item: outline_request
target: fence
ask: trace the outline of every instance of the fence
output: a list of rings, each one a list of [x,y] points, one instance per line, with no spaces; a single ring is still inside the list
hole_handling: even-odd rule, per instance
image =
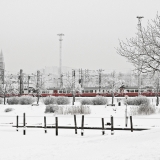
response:
[[[9,123],[2,123],[5,125],[7,124],[13,127],[16,127],[16,131],[19,131],[19,128],[22,128],[23,130],[23,135],[26,135],[26,128],[40,128],[44,129],[44,133],[47,133],[47,129],[55,129],[55,135],[58,136],[58,130],[61,129],[73,129],[76,135],[78,132],[78,130],[81,130],[81,136],[84,136],[84,131],[89,129],[90,130],[100,130],[102,131],[102,135],[105,135],[105,131],[108,130],[112,131],[111,132],[111,135],[114,135],[114,131],[116,130],[123,131],[129,131],[133,132],[134,131],[140,131],[149,129],[147,128],[133,128],[133,125],[132,116],[130,116],[130,126],[129,128],[125,127],[114,127],[114,118],[112,115],[110,118],[110,122],[104,123],[104,118],[101,118],[101,127],[91,126],[84,126],[84,123],[85,119],[84,115],[82,115],[81,120],[81,126],[78,126],[77,123],[77,116],[75,115],[73,116],[74,126],[63,126],[59,125],[59,117],[55,117],[55,122],[56,123],[52,124],[47,123],[47,118],[45,115],[43,118],[43,122],[45,123],[39,123],[32,125],[28,125],[30,124],[26,122],[26,115],[27,114],[23,113],[23,123],[20,123],[19,120],[19,116],[16,116],[16,122],[14,125],[13,122]],[[29,115],[28,117],[30,117]]]

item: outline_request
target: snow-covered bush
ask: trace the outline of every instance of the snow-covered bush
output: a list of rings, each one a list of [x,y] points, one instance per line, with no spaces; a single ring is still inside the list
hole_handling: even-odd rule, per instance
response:
[[[127,104],[130,105],[135,105],[139,106],[143,104],[146,106],[149,106],[150,105],[150,101],[147,97],[141,96],[133,98],[128,98],[127,100]],[[125,101],[126,101],[126,100],[125,99]]]
[[[45,113],[54,113],[58,111],[58,107],[59,106],[55,105],[49,104],[51,105],[46,106]]]
[[[65,115],[69,114],[73,115],[78,114],[90,114],[91,112],[91,110],[89,106],[85,106],[81,105],[82,106],[69,106],[65,107],[59,106],[58,109],[57,113],[60,114],[64,114]]]
[[[45,105],[54,104],[63,105],[71,103],[70,102],[69,98],[67,97],[62,97],[64,96],[60,97],[55,97],[51,96],[53,97],[48,97],[44,98],[44,103]]]
[[[19,104],[24,105],[32,104],[32,103],[36,101],[37,100],[33,97],[29,96],[21,96],[23,97],[18,97],[19,99]]]
[[[91,99],[87,98],[84,98],[80,100],[81,104],[84,105],[93,105],[93,101]]]
[[[148,115],[156,113],[156,107],[154,105],[148,104],[150,105],[141,104],[140,106],[136,106],[130,107],[130,114],[133,115]]]
[[[138,114],[148,115],[153,114],[157,111],[156,110],[155,106],[151,105],[147,105],[147,107],[145,104],[141,104],[138,108],[137,113],[138,111]]]
[[[100,96],[98,96],[92,99],[93,105],[104,105],[108,104],[108,100],[104,97]]]
[[[68,97],[60,97],[62,96],[56,98],[56,100],[57,104],[60,105],[66,105],[70,103],[70,101]]]
[[[11,108],[7,108],[3,111],[5,112],[9,112],[15,109]]]
[[[50,96],[52,97],[45,97],[44,100],[44,104],[47,105],[52,104],[56,104],[57,102],[56,101],[56,97]]]
[[[8,101],[7,101],[9,105],[18,104],[19,104],[19,97],[12,97],[8,98]]]

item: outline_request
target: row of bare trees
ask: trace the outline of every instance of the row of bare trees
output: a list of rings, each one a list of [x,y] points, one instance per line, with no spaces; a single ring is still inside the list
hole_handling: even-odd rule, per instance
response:
[[[24,87],[21,87],[21,83],[22,83],[24,82],[20,82],[23,78],[24,80],[24,76],[20,77],[22,76],[16,76],[16,79],[18,80],[13,79],[13,75],[5,74],[3,77],[3,81],[0,82],[0,98],[1,96],[4,100],[4,104],[6,104],[6,97],[8,96],[17,95],[21,95],[23,93],[22,88]],[[39,102],[39,98],[41,94],[41,92],[44,88],[44,83],[46,82],[40,82],[40,71],[37,71],[37,75],[33,76],[33,79],[32,84],[34,87],[34,93],[33,93],[36,97],[37,95],[37,105]],[[28,82],[29,84],[29,80],[28,78]]]

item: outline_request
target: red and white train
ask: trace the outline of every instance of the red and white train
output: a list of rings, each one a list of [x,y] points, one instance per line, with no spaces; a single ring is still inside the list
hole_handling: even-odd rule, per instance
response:
[[[96,87],[85,87],[80,91],[82,92],[77,91],[75,94],[76,97],[94,97],[98,95],[100,95],[106,97],[112,97],[112,94],[110,90],[105,87],[100,87],[102,88]],[[63,90],[59,88],[53,87],[55,88],[50,88],[46,90],[42,90],[40,94],[40,96],[44,97],[51,96],[62,96],[71,97],[73,96],[72,91],[71,89],[63,89]],[[119,97],[123,97],[127,95],[130,97],[133,97],[138,96],[138,87],[122,86],[114,93],[114,96]],[[140,91],[141,95],[149,97],[152,97],[157,96],[157,92],[154,91],[153,87],[144,87],[146,88],[141,88]],[[32,92],[30,92],[29,95],[36,96],[37,96],[36,91]],[[28,90],[26,91],[24,91],[24,95],[28,95]]]

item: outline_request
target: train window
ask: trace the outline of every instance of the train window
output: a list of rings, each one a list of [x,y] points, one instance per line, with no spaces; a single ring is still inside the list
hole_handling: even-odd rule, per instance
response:
[[[135,92],[138,92],[138,90],[135,90]]]
[[[95,94],[97,92],[95,89]]]
[[[130,90],[130,92],[134,92],[134,90]]]
[[[61,89],[59,92],[60,93],[62,93]]]
[[[66,91],[63,91],[63,93],[66,93]]]
[[[104,94],[104,89],[103,92]]]
[[[70,91],[67,91],[67,93],[70,93]]]
[[[82,90],[82,93],[84,93],[84,90]]]
[[[89,93],[90,92],[86,90],[85,93]]]
[[[90,93],[93,93],[93,90],[90,90]]]
[[[125,90],[128,92],[129,92],[129,90]]]

